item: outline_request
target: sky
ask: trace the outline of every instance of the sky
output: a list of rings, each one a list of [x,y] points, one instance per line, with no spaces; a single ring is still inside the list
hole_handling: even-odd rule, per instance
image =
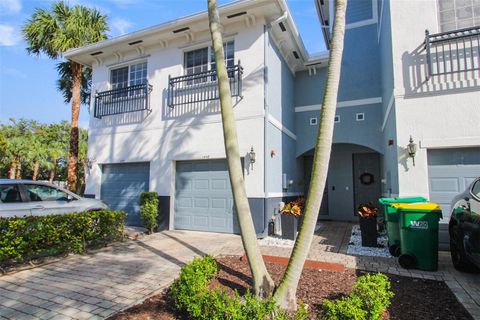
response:
[[[56,82],[58,75],[55,67],[58,61],[54,61],[44,56],[30,56],[26,50],[26,44],[21,35],[21,29],[36,8],[49,9],[53,0],[0,0],[0,123],[7,123],[9,118],[20,118],[33,119],[43,123],[52,123],[71,119],[71,106],[63,102],[63,97],[56,88]],[[128,33],[194,13],[206,10],[206,0],[66,0],[71,5],[79,4],[95,8],[107,15],[110,28],[109,37],[114,37]],[[294,19],[299,30],[308,52],[312,54],[325,50],[321,31],[313,0],[287,0]],[[82,106],[79,123],[81,127],[87,128],[89,116],[86,106]],[[218,0],[219,4],[228,3],[232,0]]]

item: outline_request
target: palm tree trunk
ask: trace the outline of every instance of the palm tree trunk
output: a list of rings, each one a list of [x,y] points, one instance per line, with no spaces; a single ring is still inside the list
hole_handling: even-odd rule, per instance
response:
[[[10,163],[9,170],[9,179],[15,179],[16,163],[15,159],[14,161],[13,159]]]
[[[71,191],[75,191],[76,187],[77,173],[77,167],[79,138],[79,134],[78,121],[80,112],[81,100],[81,87],[82,65],[77,63],[73,61],[70,61],[72,70],[72,114],[71,127],[70,144],[68,164],[68,172],[67,176],[68,184],[68,189]]]
[[[244,182],[234,115],[231,99],[231,95],[228,76],[224,61],[223,42],[216,0],[208,0],[209,23],[215,57],[220,100],[225,149],[228,164],[230,180],[234,199],[235,206],[240,228],[242,241],[253,277],[254,287],[255,293],[259,296],[267,296],[271,294],[274,287],[274,283],[267,271],[259,248],[249,205]]]
[[[36,181],[38,177],[39,171],[39,167],[40,165],[38,160],[36,160],[34,164],[32,179],[32,180]]]
[[[54,180],[56,173],[57,161],[56,158],[53,162],[53,166],[49,174],[49,181],[51,184]]]
[[[344,43],[346,0],[336,0],[333,33],[328,69],[327,79],[320,117],[319,128],[313,162],[311,180],[309,189],[308,198],[306,202],[303,222],[284,276],[273,297],[281,307],[285,309],[296,309],[296,293],[298,284],[310,247],[322,200],[324,187],[326,182],[331,151],[334,125],[334,119],[336,107]]]
[[[21,163],[18,161],[16,166],[15,179],[21,179],[22,175],[22,170]]]

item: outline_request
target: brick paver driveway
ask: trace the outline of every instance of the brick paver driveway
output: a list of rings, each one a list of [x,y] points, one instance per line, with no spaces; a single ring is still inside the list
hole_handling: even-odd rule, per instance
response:
[[[142,239],[114,245],[85,256],[73,256],[48,265],[0,277],[0,319],[102,319],[143,300],[169,285],[176,276],[181,266],[193,258],[208,253],[214,256],[221,255],[243,255],[243,248],[239,236],[234,235],[185,231],[166,231]],[[461,303],[466,307],[474,319],[480,319],[480,275],[459,273],[453,269],[448,253],[442,251],[439,258],[439,272],[433,272],[401,269],[394,258],[363,257],[347,255],[346,251],[350,236],[351,224],[339,222],[322,222],[321,227],[313,239],[309,259],[327,262],[341,263],[348,267],[377,272],[383,272],[405,276],[445,281]],[[279,247],[264,246],[260,248],[264,254],[288,257],[292,249]]]
[[[103,319],[135,303],[139,302],[165,287],[174,279],[182,265],[197,256],[207,253],[214,255],[224,252],[231,252],[231,254],[241,254],[243,251],[239,237],[234,235],[193,232],[169,231],[146,237],[140,240],[117,244],[86,256],[74,256],[40,267],[0,277],[0,319]]]

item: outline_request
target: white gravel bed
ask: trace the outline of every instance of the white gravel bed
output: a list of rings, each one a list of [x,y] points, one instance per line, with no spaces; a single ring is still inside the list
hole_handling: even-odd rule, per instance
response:
[[[268,237],[258,240],[258,244],[261,246],[271,246],[280,247],[293,248],[294,244],[294,241],[292,240],[287,239],[283,239],[279,236],[268,236]]]
[[[347,250],[347,254],[356,255],[367,256],[388,257],[392,257],[388,250],[388,240],[386,234],[380,234],[377,240],[379,247],[376,248],[372,247],[361,247],[361,233],[359,225],[354,225],[352,228],[351,238]]]

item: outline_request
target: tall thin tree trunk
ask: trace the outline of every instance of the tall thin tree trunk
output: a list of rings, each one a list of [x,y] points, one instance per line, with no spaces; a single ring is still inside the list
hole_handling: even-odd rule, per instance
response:
[[[331,151],[334,125],[334,121],[340,76],[344,42],[345,24],[346,0],[336,0],[333,34],[328,69],[326,86],[321,110],[319,128],[314,156],[311,178],[307,201],[306,202],[303,222],[284,276],[273,297],[281,307],[285,309],[296,309],[296,293],[298,284],[303,268],[304,264],[309,252],[322,200],[324,187],[326,182]]]
[[[231,95],[228,76],[224,60],[223,43],[219,16],[217,7],[216,0],[208,0],[209,23],[215,57],[221,109],[225,149],[227,159],[232,190],[243,243],[250,268],[252,272],[255,292],[258,296],[267,296],[271,294],[274,287],[274,283],[267,271],[259,248],[244,183],[241,161],[233,109],[231,101]]]
[[[72,79],[72,111],[71,127],[70,144],[68,164],[68,172],[67,176],[68,184],[68,188],[71,192],[76,190],[77,171],[78,165],[77,161],[78,159],[79,138],[79,134],[78,121],[80,112],[81,100],[81,85],[82,69],[82,65],[70,60],[72,72],[73,81]]]
[[[17,160],[16,168],[15,179],[21,179],[22,177],[22,167],[20,162],[18,161]]]
[[[54,180],[56,173],[57,164],[57,160],[55,159],[53,162],[53,166],[51,170],[50,169],[49,177],[49,181],[51,184]]]
[[[40,165],[38,159],[36,162],[35,160],[33,171],[32,180],[36,181],[38,177],[39,171],[39,167]]]
[[[13,159],[10,163],[9,170],[9,179],[15,179],[16,163],[15,159],[14,161]]]

